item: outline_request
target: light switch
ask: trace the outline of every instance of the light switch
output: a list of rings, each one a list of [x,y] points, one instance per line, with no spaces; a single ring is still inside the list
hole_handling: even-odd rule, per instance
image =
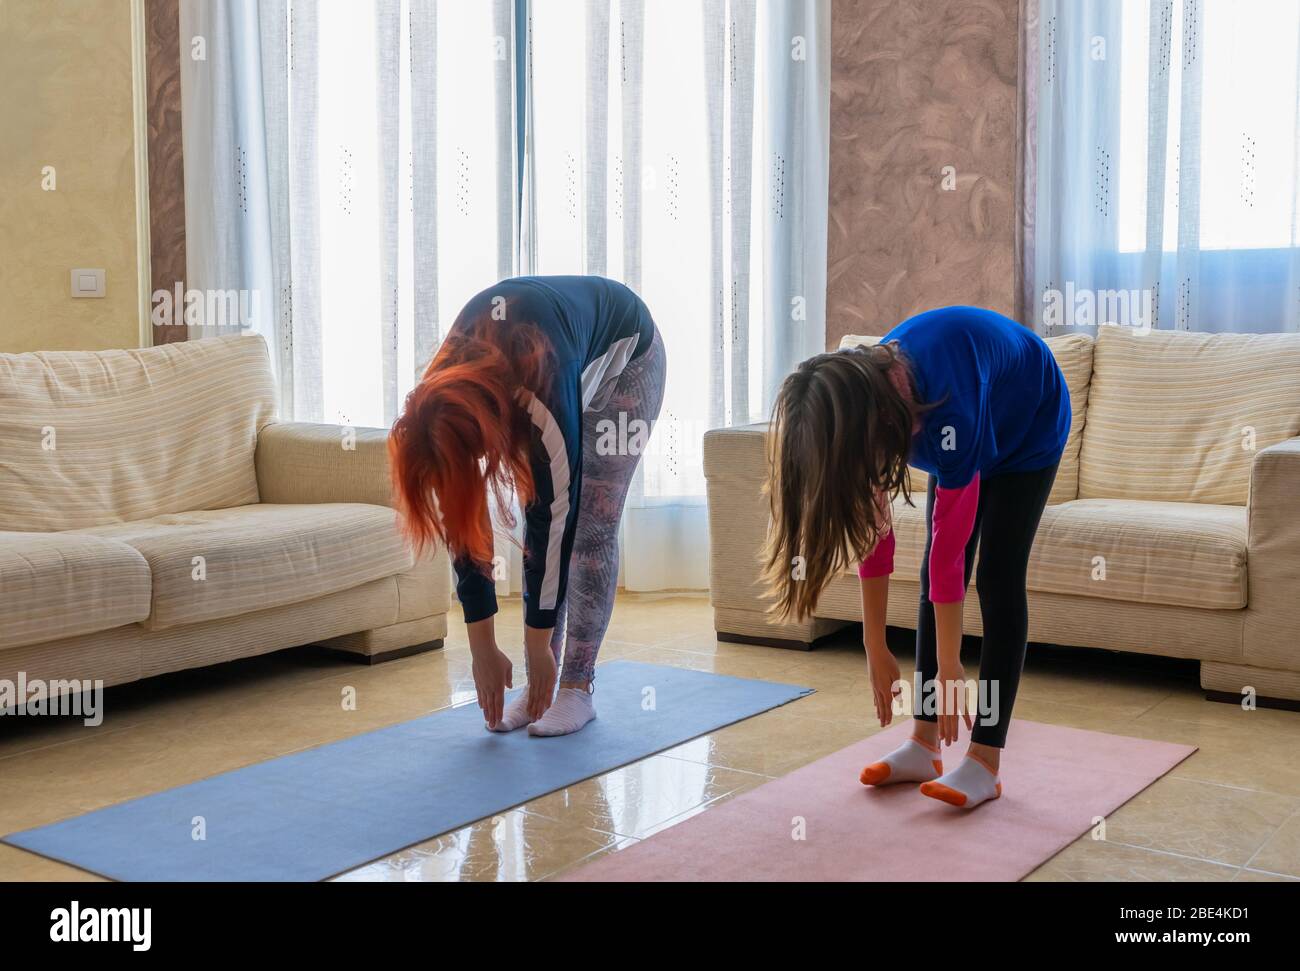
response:
[[[106,273],[105,269],[72,269],[71,274],[71,295],[75,298],[103,298],[106,294],[106,286],[105,281]]]

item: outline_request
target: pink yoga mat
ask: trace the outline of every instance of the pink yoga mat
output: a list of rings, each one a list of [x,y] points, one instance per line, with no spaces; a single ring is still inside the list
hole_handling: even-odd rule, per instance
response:
[[[894,749],[911,731],[910,723],[902,723],[697,815],[638,844],[610,854],[561,878],[572,881],[1012,881],[1022,878],[1142,790],[1194,752],[1194,747],[1016,720],[1011,727],[1001,773],[1003,797],[967,812],[921,795],[914,784],[867,788],[857,781],[861,768]],[[965,742],[945,753],[945,760],[957,760]],[[793,838],[802,820],[803,839]]]

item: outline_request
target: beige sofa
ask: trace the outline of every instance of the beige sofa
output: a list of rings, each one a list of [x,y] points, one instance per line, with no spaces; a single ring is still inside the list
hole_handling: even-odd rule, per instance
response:
[[[275,422],[274,391],[267,348],[259,336],[238,336],[129,351],[0,355],[0,680],[101,679],[108,685],[316,642],[373,661],[442,645],[451,586],[445,554],[414,562],[390,510],[384,430]]]
[[[1032,554],[1028,579],[1031,641],[1189,658],[1199,660],[1202,687],[1223,698],[1251,687],[1262,698],[1300,701],[1300,335],[1207,335],[1102,327],[1097,338],[1072,334],[1048,340],[1069,384],[1074,416],[1069,442]],[[861,620],[858,580],[851,570],[833,580],[807,622],[775,624],[766,616],[757,555],[770,520],[764,486],[766,425],[710,431],[703,442],[711,537],[711,595],[719,638],[804,647],[844,624]],[[915,629],[924,534],[924,474],[913,470],[917,506],[895,504],[896,564],[889,601],[889,624]],[[965,628],[976,635],[982,627],[973,585],[965,603]],[[844,346],[875,338],[845,338]]]

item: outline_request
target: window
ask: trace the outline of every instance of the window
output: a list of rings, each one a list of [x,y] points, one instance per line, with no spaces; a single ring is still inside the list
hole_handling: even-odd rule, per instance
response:
[[[1179,238],[1179,176],[1181,125],[1200,124],[1200,186],[1197,245],[1203,250],[1272,249],[1300,246],[1300,180],[1296,180],[1300,155],[1300,83],[1297,60],[1300,51],[1300,4],[1293,0],[1201,0],[1203,18],[1200,66],[1184,64],[1183,50],[1188,4],[1172,3],[1173,17],[1168,26],[1169,103],[1164,191],[1164,250],[1176,250]],[[1119,178],[1120,251],[1137,253],[1147,246],[1149,102],[1151,51],[1150,4],[1145,0],[1124,0],[1122,12],[1122,62]],[[1201,70],[1199,118],[1185,118],[1182,102],[1184,70]]]

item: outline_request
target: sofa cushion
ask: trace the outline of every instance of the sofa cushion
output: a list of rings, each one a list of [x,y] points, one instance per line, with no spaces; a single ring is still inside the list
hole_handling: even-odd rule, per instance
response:
[[[0,532],[0,649],[40,643],[83,634],[98,632],[144,620],[150,609],[150,568],[138,550],[124,543],[100,537],[56,533]]]
[[[1072,416],[1069,434],[1049,499],[1049,505],[1075,499],[1078,494],[1079,461],[1084,429],[1088,413],[1093,361],[1093,340],[1086,335],[1069,334],[1045,339],[1065,379],[1071,402]]]
[[[1216,334],[1156,331],[1141,336],[1124,327],[1100,327],[1094,355],[1094,370],[1081,455],[1079,498],[1115,498],[1245,505],[1248,497],[1251,462],[1258,451],[1300,434],[1300,334]]]
[[[1079,457],[1087,411],[1093,361],[1093,339],[1085,335],[1071,334],[1045,339],[1062,372],[1071,398],[1072,418],[1069,436],[1048,503],[1055,504],[1076,498],[1078,493]],[[849,335],[840,340],[839,350],[880,342],[879,336]],[[914,489],[923,492],[927,488],[928,476],[923,471],[912,469],[910,480]]]
[[[1238,609],[1247,604],[1247,515],[1245,507],[1192,503],[1093,499],[1070,502],[1044,511],[1031,557],[1028,584],[1031,590],[1142,603],[1217,609]]]
[[[148,563],[153,578],[152,607],[143,626],[158,629],[227,617],[312,599],[411,569],[412,553],[397,531],[394,511],[386,507],[353,503],[290,505],[257,504],[219,510],[171,514],[142,521],[90,528],[82,532],[123,542],[137,549]]]
[[[0,355],[0,530],[60,531],[198,509],[218,509],[258,501],[254,456],[258,430],[274,417],[274,391],[266,345],[260,336],[241,336],[172,344],[147,349],[94,352],[52,352]]]
[[[1187,606],[1208,609],[1237,609],[1247,603],[1247,509],[1239,506],[1121,500],[1076,500],[1048,507],[1042,518],[1030,560],[1027,586],[1029,590],[1151,604]],[[896,541],[895,574],[911,580],[919,576],[925,545],[924,501],[918,500],[915,507],[907,506],[899,499],[892,510]]]

